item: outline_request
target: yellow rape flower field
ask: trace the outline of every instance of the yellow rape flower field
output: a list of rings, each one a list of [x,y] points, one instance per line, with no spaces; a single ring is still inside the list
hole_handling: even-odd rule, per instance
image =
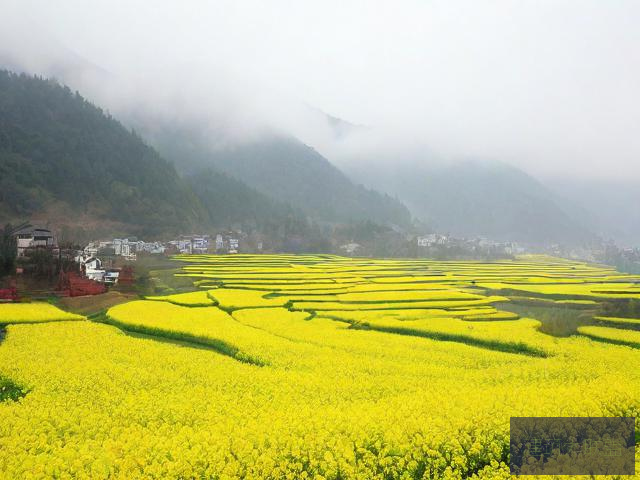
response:
[[[114,307],[88,320],[45,303],[0,305],[0,478],[177,479],[289,478],[356,479],[509,478],[509,424],[511,416],[638,416],[640,403],[640,279],[606,267],[541,256],[489,263],[349,258],[326,255],[191,255],[175,257],[184,266],[178,275],[194,280],[193,292],[135,300]],[[14,392],[2,396],[3,380]]]
[[[83,320],[84,317],[64,311],[50,304],[37,302],[29,304],[0,304],[0,325],[10,323],[32,323],[77,320]]]

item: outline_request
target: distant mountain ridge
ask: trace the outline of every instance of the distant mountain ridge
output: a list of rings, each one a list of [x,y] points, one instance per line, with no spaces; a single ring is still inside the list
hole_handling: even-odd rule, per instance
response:
[[[613,181],[605,179],[585,179],[568,177],[560,178],[545,178],[545,184],[550,186],[558,194],[576,204],[583,205],[590,213],[589,221],[594,231],[607,240],[615,240],[619,245],[629,247],[640,247],[640,189],[637,183],[632,178],[626,181],[620,180]]]
[[[204,168],[213,168],[237,179],[272,199],[294,205],[312,218],[328,223],[368,220],[387,225],[409,226],[411,222],[411,212],[397,199],[355,183],[333,164],[315,150],[294,138],[273,134],[254,141],[222,148],[212,146],[212,140],[196,126],[176,128],[173,124],[147,118],[134,120],[138,131],[167,158],[173,161],[178,169],[190,173],[195,173]]]
[[[300,225],[306,221],[300,212],[289,206],[273,200],[223,173],[208,170],[195,177],[182,178],[171,164],[133,132],[76,93],[54,81],[0,70],[0,218],[3,222],[39,218],[70,228],[74,231],[133,234],[155,236],[202,231],[212,227],[227,227],[233,225],[270,226],[290,223],[292,218]]]
[[[176,170],[187,178],[187,187],[211,196],[208,206],[202,205],[196,217],[204,216],[204,222],[217,222],[237,216],[252,223],[273,214],[280,219],[293,209],[333,221],[358,217],[375,218],[377,222],[401,225],[409,221],[410,214],[404,206],[409,206],[411,214],[429,223],[433,230],[469,236],[484,236],[533,242],[585,243],[593,238],[593,232],[632,245],[639,245],[640,235],[637,218],[637,188],[622,182],[579,181],[569,177],[541,184],[531,177],[513,176],[501,168],[491,167],[461,169],[421,166],[414,162],[410,168],[392,157],[387,168],[366,162],[359,166],[338,163],[337,169],[329,161],[339,160],[330,156],[324,167],[313,152],[306,151],[298,140],[280,136],[234,148],[213,149],[202,137],[207,132],[186,130],[173,122],[157,123],[154,118],[131,122],[118,112],[124,124],[138,128],[142,137],[175,164]],[[0,42],[0,64],[15,70],[60,77],[64,82],[95,93],[110,91],[117,82],[113,75],[50,38],[32,46],[27,55],[19,55],[10,41]],[[297,131],[310,130],[309,125],[329,126],[330,137],[338,143],[371,129],[331,116],[312,106],[305,106],[316,114],[312,123]],[[279,160],[284,166],[290,165],[291,174],[256,168],[246,156],[257,152],[266,158],[273,152],[284,151]],[[37,184],[26,188],[6,188],[4,194],[18,198],[15,202],[28,204],[36,198],[47,198],[50,205],[55,196],[45,197],[46,189]],[[308,198],[296,191],[296,185],[319,177],[328,179],[336,188],[327,188],[326,195],[316,191]],[[313,136],[297,135],[322,152],[330,152]],[[222,210],[216,206],[223,191],[226,199],[232,198],[236,205]],[[23,166],[26,173],[34,166],[8,159],[5,151],[0,166],[10,161]],[[296,158],[309,160],[309,167],[296,172]],[[392,195],[390,197],[358,187],[359,183]],[[346,173],[352,180],[348,186],[333,170]],[[0,217],[6,217],[6,205],[0,199]],[[423,158],[425,151],[415,154],[415,160]],[[509,187],[510,177],[520,189]],[[469,171],[476,171],[478,178],[470,176]],[[264,206],[270,213],[266,213],[256,205]]]
[[[396,165],[392,167],[368,165],[349,171],[353,177],[371,186],[381,188],[384,184],[388,192],[394,193],[409,206],[413,214],[437,231],[467,237],[484,236],[495,240],[516,241],[528,244],[560,243],[574,245],[588,243],[594,240],[595,236],[588,227],[588,214],[577,207],[571,206],[557,195],[523,171],[505,164],[474,161],[465,161],[451,164],[434,166]]]
[[[336,168],[312,149],[292,139],[280,144],[261,144],[266,150],[245,150],[214,158],[209,151],[195,150],[205,160],[199,163],[191,156],[180,154],[175,157],[180,163],[183,175],[140,136],[76,93],[52,80],[0,70],[0,218],[2,222],[37,218],[90,231],[117,232],[153,236],[200,231],[215,227],[243,226],[278,233],[281,237],[288,234],[316,236],[308,218],[332,223],[355,221],[408,222],[410,217],[407,209],[397,201],[353,184]],[[185,137],[173,136],[175,151],[182,152],[186,148]]]

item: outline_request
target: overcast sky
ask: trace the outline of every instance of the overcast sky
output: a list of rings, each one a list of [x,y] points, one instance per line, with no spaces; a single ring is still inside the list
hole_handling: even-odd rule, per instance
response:
[[[52,44],[61,45],[105,70],[129,87],[119,87],[120,102],[153,93],[153,99],[179,99],[181,107],[228,118],[237,137],[247,136],[254,123],[270,122],[299,136],[322,151],[333,152],[321,133],[316,133],[313,120],[300,121],[295,105],[309,105],[354,123],[370,126],[368,145],[362,148],[363,155],[379,148],[389,158],[409,145],[414,157],[423,149],[445,157],[480,157],[508,161],[538,175],[570,173],[577,176],[640,179],[640,2],[635,0],[391,1],[174,1],[0,0],[0,39],[3,47],[27,58],[40,51],[45,57]],[[344,146],[353,156],[360,143]]]

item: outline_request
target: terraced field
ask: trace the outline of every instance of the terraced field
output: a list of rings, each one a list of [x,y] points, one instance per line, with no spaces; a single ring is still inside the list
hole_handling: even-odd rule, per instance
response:
[[[177,256],[184,266],[179,276],[194,281],[193,293],[151,297],[118,305],[89,321],[44,304],[0,305],[0,324],[6,324],[0,349],[0,391],[4,382],[13,394],[0,397],[0,478],[382,478],[509,478],[509,420],[511,416],[637,416],[640,410],[640,318],[633,318],[640,298],[640,280],[606,267],[535,256],[495,263],[368,259],[307,255]],[[553,324],[572,318],[569,334],[550,334]]]

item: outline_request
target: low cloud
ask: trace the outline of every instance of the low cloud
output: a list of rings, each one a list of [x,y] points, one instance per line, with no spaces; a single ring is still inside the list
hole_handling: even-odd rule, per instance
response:
[[[0,24],[0,61],[11,67],[56,76],[115,113],[145,111],[183,123],[195,122],[211,133],[212,145],[250,141],[273,132],[295,135],[337,162],[381,161],[385,162],[424,161],[474,156],[510,162],[535,174],[640,179],[640,137],[636,134],[640,123],[640,64],[636,60],[640,42],[640,4],[633,1],[432,1],[369,2],[217,1],[172,2],[116,1],[111,2],[3,0]],[[339,117],[358,126],[340,135],[322,112]]]

